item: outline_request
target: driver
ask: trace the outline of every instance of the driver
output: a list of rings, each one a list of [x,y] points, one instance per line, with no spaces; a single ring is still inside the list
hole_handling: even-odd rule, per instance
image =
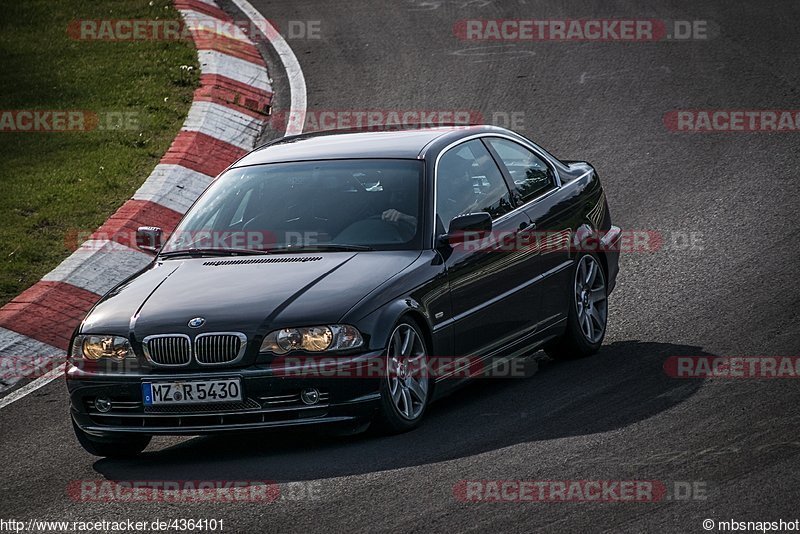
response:
[[[384,176],[382,180],[384,187],[390,191],[389,205],[394,207],[385,210],[381,214],[381,219],[388,222],[405,225],[409,228],[416,229],[417,221],[417,217],[409,214],[417,211],[415,195],[410,195],[407,190],[409,182],[400,177],[392,176]]]

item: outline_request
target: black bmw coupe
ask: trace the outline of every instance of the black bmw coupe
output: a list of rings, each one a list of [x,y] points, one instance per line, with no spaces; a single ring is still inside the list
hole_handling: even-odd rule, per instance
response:
[[[169,237],[156,227],[139,228],[138,246],[156,255],[151,264],[106,294],[92,309],[73,335],[67,368],[73,426],[84,449],[99,456],[126,456],[141,453],[153,435],[191,435],[305,425],[342,425],[356,430],[374,421],[390,432],[403,432],[420,424],[430,403],[465,382],[542,348],[554,357],[582,357],[597,352],[605,335],[609,296],[618,272],[620,229],[612,226],[603,188],[593,167],[582,161],[560,161],[529,140],[509,130],[488,126],[306,135],[284,138],[252,151],[220,175],[198,199]]]

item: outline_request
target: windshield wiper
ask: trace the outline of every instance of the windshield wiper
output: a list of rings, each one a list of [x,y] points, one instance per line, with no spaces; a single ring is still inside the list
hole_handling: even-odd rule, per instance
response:
[[[340,244],[329,243],[327,244],[290,245],[268,249],[270,253],[277,253],[301,251],[321,251],[371,251],[375,249],[366,245]]]
[[[186,249],[176,250],[162,253],[158,256],[165,258],[180,256],[189,256],[193,257],[204,256],[225,256],[248,255],[258,255],[269,254],[267,250],[247,249],[223,248],[190,248]]]

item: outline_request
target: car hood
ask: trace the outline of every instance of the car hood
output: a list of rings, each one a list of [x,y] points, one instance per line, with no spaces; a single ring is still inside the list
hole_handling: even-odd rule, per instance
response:
[[[354,253],[350,252],[172,259],[154,263],[151,267],[109,293],[94,308],[82,325],[81,332],[130,335],[139,340],[149,335],[166,333],[241,332],[251,338],[273,328],[330,323],[336,322],[363,297],[409,265],[420,255],[419,251],[373,251]],[[199,328],[188,328],[188,321],[197,317],[205,318],[205,323]]]

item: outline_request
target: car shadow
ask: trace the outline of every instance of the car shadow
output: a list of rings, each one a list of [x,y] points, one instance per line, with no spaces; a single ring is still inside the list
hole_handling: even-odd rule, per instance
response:
[[[132,460],[100,459],[94,465],[95,470],[110,480],[268,480],[280,482],[301,481],[375,472],[450,460],[522,443],[604,432],[628,426],[658,414],[684,401],[702,386],[702,380],[681,380],[668,377],[663,370],[665,358],[678,355],[709,356],[696,346],[634,341],[623,341],[604,346],[596,356],[582,360],[558,362],[545,361],[533,376],[525,379],[482,379],[433,404],[421,428],[402,435],[381,436],[371,432],[350,437],[338,437],[318,432],[263,432],[193,438],[161,450],[151,450]]]

